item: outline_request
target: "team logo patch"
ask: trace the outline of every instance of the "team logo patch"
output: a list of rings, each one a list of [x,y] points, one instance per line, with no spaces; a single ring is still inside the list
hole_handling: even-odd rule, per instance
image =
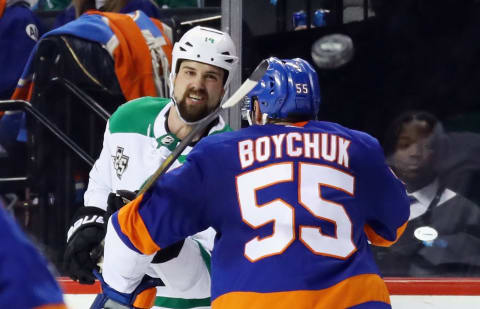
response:
[[[168,150],[173,151],[177,145],[179,141],[180,140],[173,135],[171,134],[166,134],[162,136],[161,135],[158,139],[157,137],[157,148],[164,147],[166,147]]]
[[[112,156],[113,160],[113,165],[116,172],[117,177],[120,179],[127,168],[128,166],[129,157],[125,155],[124,154],[124,148],[120,147],[117,147],[116,155]]]
[[[37,41],[39,36],[39,31],[36,25],[34,24],[28,24],[25,29],[26,33],[32,40]]]
[[[170,135],[167,135],[163,137],[160,141],[161,143],[165,145],[169,145],[175,141],[175,138]]]

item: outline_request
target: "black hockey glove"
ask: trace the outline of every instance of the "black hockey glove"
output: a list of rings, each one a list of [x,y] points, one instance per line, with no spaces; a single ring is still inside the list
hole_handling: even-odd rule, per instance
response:
[[[117,190],[117,192],[115,193],[110,193],[108,197],[107,203],[108,207],[107,205],[106,221],[108,221],[108,218],[115,212],[131,201],[136,198],[137,193],[135,192],[130,191],[126,190]]]
[[[77,280],[82,284],[93,284],[95,280],[93,273],[94,269],[99,270],[97,264],[103,254],[101,243],[105,236],[106,232],[106,226],[105,211],[96,207],[81,207],[75,214],[67,234],[67,245],[64,256],[64,268],[67,273],[73,280]]]

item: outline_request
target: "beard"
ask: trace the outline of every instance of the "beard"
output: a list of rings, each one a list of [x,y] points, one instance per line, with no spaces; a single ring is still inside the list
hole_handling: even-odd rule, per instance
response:
[[[209,108],[207,103],[209,99],[206,91],[202,90],[198,91],[194,91],[190,90],[191,91],[186,91],[181,100],[177,100],[177,104],[180,115],[185,121],[190,122],[195,122],[200,120],[206,117],[212,110]],[[191,93],[206,97],[206,101],[202,104],[187,104],[186,101],[187,98]]]

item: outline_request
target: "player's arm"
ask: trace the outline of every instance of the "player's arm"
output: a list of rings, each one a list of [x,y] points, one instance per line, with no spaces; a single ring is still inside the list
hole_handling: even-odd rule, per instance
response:
[[[78,280],[80,283],[93,284],[95,279],[92,271],[98,268],[97,263],[101,255],[100,245],[105,236],[106,228],[106,212],[108,197],[111,191],[112,186],[111,181],[111,157],[109,143],[110,135],[108,122],[105,132],[103,146],[100,156],[95,163],[90,173],[90,177],[87,190],[84,196],[85,206],[78,209],[72,219],[71,225],[67,233],[67,245],[64,256],[64,267],[70,277],[74,280]],[[92,254],[94,250],[100,251]]]
[[[207,218],[204,195],[209,191],[200,167],[195,161],[194,157],[199,143],[189,156],[184,165],[162,176],[148,191],[137,198],[112,215],[109,222],[105,242],[103,273],[106,283],[119,291],[129,293],[137,286],[142,279],[153,256],[156,252],[176,242],[205,229],[210,225]]]
[[[380,246],[390,246],[397,241],[405,229],[408,221],[410,209],[409,202],[404,185],[394,174],[386,163],[382,149],[375,138],[370,137],[366,142],[367,147],[362,160],[361,179],[357,182],[359,191],[361,191],[367,203],[367,223],[364,228],[369,240],[373,245]]]
[[[85,206],[93,206],[106,211],[108,196],[112,191],[112,172],[113,174],[112,156],[110,144],[111,134],[109,128],[110,121],[108,121],[104,135],[103,146],[99,157],[96,161],[89,174],[89,180],[87,189],[84,196],[84,202]]]

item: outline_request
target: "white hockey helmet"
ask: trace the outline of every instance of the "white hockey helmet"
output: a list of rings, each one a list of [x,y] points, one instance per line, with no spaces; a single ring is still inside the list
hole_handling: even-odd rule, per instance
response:
[[[170,95],[173,99],[174,80],[179,68],[180,60],[190,60],[212,65],[224,69],[228,75],[225,81],[224,89],[227,88],[238,63],[238,59],[234,43],[230,36],[226,33],[215,29],[200,26],[196,26],[185,33],[178,42],[174,44],[172,55],[172,67],[170,75]]]

